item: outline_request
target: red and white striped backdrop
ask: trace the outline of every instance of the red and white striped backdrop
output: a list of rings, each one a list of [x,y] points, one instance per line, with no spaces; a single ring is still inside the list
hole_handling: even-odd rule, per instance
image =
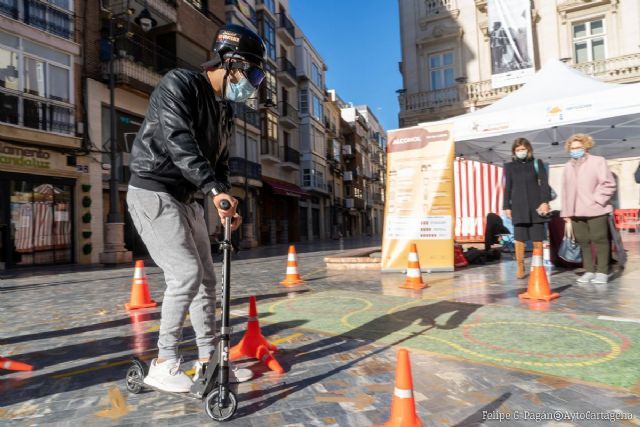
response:
[[[498,214],[502,211],[503,188],[503,168],[495,165],[468,160],[455,159],[454,164],[455,206],[455,240],[460,241],[483,240],[487,214],[492,212]]]

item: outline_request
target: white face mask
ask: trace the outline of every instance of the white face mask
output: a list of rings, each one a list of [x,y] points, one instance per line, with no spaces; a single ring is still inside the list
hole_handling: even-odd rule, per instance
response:
[[[238,83],[233,83],[229,80],[227,80],[226,90],[225,94],[225,98],[230,101],[237,102],[243,102],[254,96],[257,90],[254,86],[253,87],[247,78],[243,77]]]
[[[516,153],[515,154],[518,159],[522,160],[526,159],[528,155],[528,151],[516,151]]]

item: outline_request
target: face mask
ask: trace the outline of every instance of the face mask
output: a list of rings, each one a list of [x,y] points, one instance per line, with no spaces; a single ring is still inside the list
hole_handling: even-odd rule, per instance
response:
[[[526,151],[519,151],[515,153],[515,154],[518,159],[523,160],[527,158],[528,154],[528,152]]]
[[[578,159],[584,156],[585,152],[585,150],[581,148],[579,149],[574,149],[570,150],[570,156],[574,159]]]
[[[243,102],[252,97],[255,93],[256,89],[247,79],[243,77],[238,83],[233,83],[228,79],[227,83],[225,96],[227,100],[235,102]]]

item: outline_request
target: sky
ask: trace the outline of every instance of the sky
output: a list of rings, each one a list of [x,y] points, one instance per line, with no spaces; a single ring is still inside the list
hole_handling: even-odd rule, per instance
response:
[[[399,109],[396,90],[402,88],[402,79],[398,65],[401,55],[398,9],[398,0],[289,0],[289,14],[314,47],[319,52],[328,68],[326,75],[326,84],[328,89],[335,89],[342,100],[358,105],[367,104],[386,130],[398,128],[398,113]]]

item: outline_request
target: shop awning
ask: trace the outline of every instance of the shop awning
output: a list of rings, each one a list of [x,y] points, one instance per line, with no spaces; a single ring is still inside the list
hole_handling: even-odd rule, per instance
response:
[[[293,197],[299,198],[301,197],[305,197],[309,194],[302,189],[298,186],[294,184],[288,182],[267,177],[263,176],[262,180],[268,187],[272,189],[273,193],[275,194]]]

